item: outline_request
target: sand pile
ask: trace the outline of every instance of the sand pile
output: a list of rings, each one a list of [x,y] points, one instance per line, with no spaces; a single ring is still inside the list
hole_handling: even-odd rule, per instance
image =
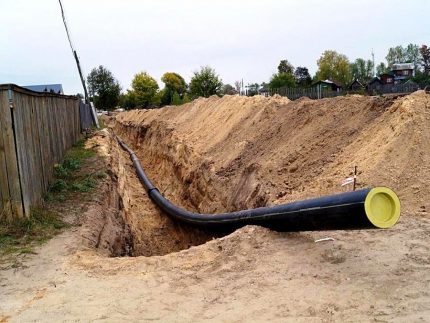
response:
[[[358,187],[364,187],[378,185],[391,187],[399,194],[405,211],[425,215],[430,208],[428,200],[430,177],[430,96],[420,91],[402,98],[394,99],[378,97],[350,96],[318,100],[302,99],[294,101],[279,97],[266,98],[258,96],[250,98],[236,96],[214,97],[196,100],[186,105],[153,110],[136,110],[119,114],[116,118],[115,131],[136,150],[150,177],[164,194],[178,204],[193,210],[208,212],[231,210],[281,203],[297,199],[342,191],[341,181],[350,175],[354,166],[359,166]]]

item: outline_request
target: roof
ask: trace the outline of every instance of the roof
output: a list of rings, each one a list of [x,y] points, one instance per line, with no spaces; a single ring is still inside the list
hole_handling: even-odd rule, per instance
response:
[[[12,90],[16,92],[27,94],[34,96],[51,97],[55,97],[68,98],[77,100],[78,98],[77,96],[73,95],[68,95],[60,94],[52,92],[42,92],[34,91],[24,87],[9,83],[10,84],[0,84],[0,91],[3,90]]]
[[[318,84],[325,83],[325,84],[334,85],[338,87],[342,87],[339,84],[334,81],[327,79],[325,80],[320,80],[312,84],[312,86],[314,86]]]
[[[394,65],[393,63],[392,69],[393,71],[400,70],[413,70],[414,68],[414,64],[412,63],[395,63]]]
[[[372,84],[376,82],[377,82],[381,84],[382,84],[382,83],[379,77],[375,77],[366,84],[370,85],[368,84]]]
[[[44,84],[40,85],[31,85],[23,86],[24,88],[37,92],[48,92],[60,94],[63,94],[63,91],[62,84]]]
[[[350,88],[353,84],[357,84],[362,87],[363,87],[363,85],[357,78],[355,79],[354,80],[349,86]]]

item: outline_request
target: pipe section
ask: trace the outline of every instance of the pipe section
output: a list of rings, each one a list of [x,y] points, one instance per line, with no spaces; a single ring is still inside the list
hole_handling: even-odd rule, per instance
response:
[[[370,188],[284,204],[280,205],[216,214],[205,214],[190,212],[175,205],[163,196],[146,175],[136,155],[118,136],[117,141],[123,149],[128,152],[135,168],[140,181],[150,197],[158,207],[171,217],[194,226],[212,229],[228,230],[251,224],[264,226],[279,231],[317,230],[338,229],[389,228],[396,224],[400,216],[400,202],[397,196],[391,189],[384,187]]]

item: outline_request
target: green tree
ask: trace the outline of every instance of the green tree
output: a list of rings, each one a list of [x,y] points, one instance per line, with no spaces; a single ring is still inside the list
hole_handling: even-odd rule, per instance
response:
[[[159,104],[158,99],[157,92],[159,88],[158,84],[155,79],[150,76],[147,72],[140,72],[135,75],[132,81],[132,90],[128,92],[129,97],[132,100],[136,107],[140,107],[147,108]]]
[[[394,64],[399,63],[403,63],[405,58],[404,57],[404,50],[402,46],[398,46],[390,48],[389,49],[386,58],[388,64],[388,68],[391,69],[393,65]]]
[[[379,75],[385,73],[387,73],[389,70],[387,66],[386,67],[385,63],[381,62],[380,64],[376,66],[376,74]]]
[[[414,68],[416,71],[419,67],[420,63],[420,53],[419,46],[411,43],[409,44],[408,44],[404,51],[404,56],[405,62],[413,63],[414,64]]]
[[[121,90],[119,83],[108,69],[101,65],[99,67],[93,68],[87,78],[89,93],[92,98],[95,105],[98,109],[105,109],[110,110],[117,106]]]
[[[190,93],[193,98],[202,97],[208,97],[212,95],[219,95],[221,92],[221,88],[223,84],[222,81],[216,73],[214,69],[208,66],[204,66],[198,71],[194,72],[194,76],[191,78],[190,85]]]
[[[312,79],[309,73],[308,68],[299,66],[295,69],[294,73],[294,77],[297,85],[303,87],[309,86],[312,82]]]
[[[175,105],[177,106],[190,102],[190,100],[187,93],[185,93],[182,95],[181,95],[176,92],[174,92],[172,99],[171,105]]]
[[[167,72],[162,76],[161,80],[165,85],[161,99],[161,104],[166,105],[173,103],[173,97],[176,92],[180,98],[185,93],[187,89],[187,85],[183,77],[176,73],[171,72]]]
[[[317,62],[318,68],[316,75],[316,80],[325,80],[327,79],[338,82],[345,86],[351,81],[350,65],[347,56],[340,54],[335,51],[331,50],[325,50]]]
[[[423,67],[423,71],[425,75],[429,75],[430,77],[430,48],[426,45],[422,45],[419,50],[421,59],[421,64]]]
[[[184,93],[182,100],[182,104],[189,103],[191,101],[187,93]]]
[[[120,94],[119,103],[118,103],[120,107],[125,109],[127,110],[135,108],[136,106],[134,95],[135,94],[131,91],[127,91],[127,93],[124,93]]]
[[[426,74],[425,72],[418,70],[412,80],[418,84],[421,88],[430,87],[430,74]]]
[[[410,43],[405,47],[401,46],[401,45],[389,48],[386,58],[388,64],[388,68],[392,70],[393,64],[402,63],[413,63],[416,71],[419,67],[420,63],[420,49],[417,45]]]
[[[285,60],[281,60],[278,66],[278,72],[279,74],[283,73],[292,74],[294,73],[294,67],[286,58]]]
[[[270,88],[273,89],[284,87],[295,87],[295,79],[292,73],[279,73],[277,74],[273,74],[270,80],[269,85]]]
[[[221,94],[224,95],[233,95],[237,94],[237,93],[234,87],[230,84],[224,84],[221,89]]]
[[[350,66],[351,71],[351,75],[353,79],[357,79],[359,81],[363,84],[367,83],[373,76],[373,62],[370,60],[366,60],[362,58],[357,58]]]

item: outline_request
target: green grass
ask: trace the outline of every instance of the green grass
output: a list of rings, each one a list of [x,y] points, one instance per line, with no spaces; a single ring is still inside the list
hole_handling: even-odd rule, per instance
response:
[[[68,151],[66,155],[65,160],[69,158],[81,161],[90,157],[94,156],[96,153],[93,149],[86,149],[85,146],[85,140],[80,140]]]
[[[4,222],[0,224],[0,256],[15,254],[35,254],[33,247],[50,239],[64,228],[68,227],[68,224],[62,221],[60,217],[55,213],[41,208],[33,208],[31,211],[31,216],[27,218],[18,219],[13,222],[9,223]]]
[[[64,202],[67,198],[67,193],[74,192],[88,193],[94,189],[97,184],[97,180],[106,177],[106,173],[103,171],[98,171],[94,173],[83,173],[78,171],[81,169],[82,164],[85,160],[94,156],[96,152],[92,149],[86,149],[84,139],[76,143],[72,149],[68,151],[62,163],[58,164],[54,166],[55,174],[55,178],[52,182],[47,193],[45,195],[45,201],[57,201]]]
[[[80,192],[84,193],[89,192],[94,188],[95,188],[97,184],[96,180],[91,176],[93,175],[89,175],[89,176],[83,179],[81,179],[73,183],[68,187],[70,191]]]
[[[77,199],[81,201],[83,196],[79,194],[86,194],[94,189],[97,185],[97,181],[107,176],[106,172],[102,170],[94,171],[93,160],[87,160],[97,154],[94,150],[85,148],[85,141],[81,140],[75,144],[73,148],[68,151],[65,156],[63,162],[54,166],[54,179],[51,183],[47,193],[43,197],[48,202],[46,207],[31,209],[31,217],[16,220],[11,223],[0,221],[0,258],[10,255],[29,254],[34,253],[34,247],[50,239],[69,225],[63,221],[58,213],[49,210],[50,206],[50,202],[60,203],[60,207],[74,204]],[[17,258],[9,257],[7,259],[14,261],[18,261]],[[15,264],[19,266],[18,262]]]

